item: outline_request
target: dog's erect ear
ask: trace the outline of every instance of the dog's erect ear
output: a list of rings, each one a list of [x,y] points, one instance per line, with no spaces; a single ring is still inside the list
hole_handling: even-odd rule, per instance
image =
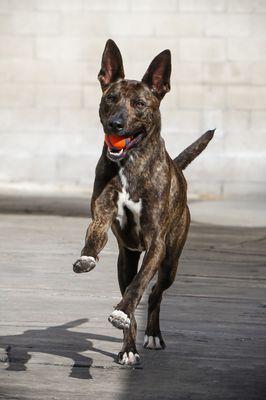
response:
[[[150,88],[159,99],[162,99],[166,93],[170,91],[170,86],[171,64],[171,55],[170,50],[166,49],[154,58],[141,81],[150,87]]]
[[[104,90],[112,83],[120,79],[124,79],[124,73],[122,57],[120,51],[117,46],[113,40],[109,39],[106,43],[102,58],[101,70],[98,75],[98,78],[101,84],[102,90]]]

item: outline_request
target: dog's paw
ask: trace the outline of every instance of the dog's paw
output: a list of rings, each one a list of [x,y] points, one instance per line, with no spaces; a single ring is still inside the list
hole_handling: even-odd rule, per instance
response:
[[[141,362],[139,354],[137,352],[129,351],[121,351],[118,355],[118,363],[124,365],[139,365]]]
[[[94,257],[88,256],[81,256],[81,257],[77,259],[77,260],[73,265],[73,271],[76,273],[83,273],[88,272],[95,268],[96,264]]]
[[[130,325],[130,319],[123,311],[119,310],[114,310],[110,316],[108,317],[108,321],[115,327],[119,329],[128,329]]]
[[[158,350],[163,349],[165,348],[165,344],[162,338],[157,336],[151,336],[145,335],[144,338],[143,347],[147,349],[154,350]]]

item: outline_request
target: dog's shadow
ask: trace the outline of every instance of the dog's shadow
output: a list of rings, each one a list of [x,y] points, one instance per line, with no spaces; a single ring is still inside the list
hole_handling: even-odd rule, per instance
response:
[[[34,329],[28,330],[19,335],[0,336],[0,346],[5,354],[1,357],[1,361],[7,364],[7,370],[12,371],[27,371],[27,364],[31,357],[30,353],[44,353],[69,358],[73,360],[73,365],[69,376],[73,378],[84,379],[91,379],[90,368],[93,362],[93,358],[79,354],[88,350],[106,355],[114,360],[117,358],[114,354],[94,347],[92,339],[113,342],[121,342],[121,340],[110,336],[100,335],[84,332],[76,332],[69,330],[82,324],[88,321],[88,319],[80,319],[57,326],[49,327],[45,329]]]

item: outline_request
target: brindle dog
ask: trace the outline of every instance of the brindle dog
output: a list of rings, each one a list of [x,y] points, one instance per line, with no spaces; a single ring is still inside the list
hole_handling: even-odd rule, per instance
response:
[[[94,268],[100,252],[107,242],[107,233],[110,226],[117,240],[119,248],[118,265],[118,275],[122,298],[109,317],[109,321],[118,329],[123,329],[124,337],[123,347],[118,356],[118,361],[123,364],[136,364],[141,361],[135,343],[137,327],[134,312],[148,284],[158,271],[158,278],[149,297],[147,326],[145,332],[144,347],[151,350],[166,348],[160,329],[159,317],[162,294],[174,281],[181,252],[185,243],[190,222],[190,217],[186,196],[187,186],[182,171],[207,145],[215,131],[208,131],[174,160],[170,158],[165,148],[164,142],[160,135],[161,121],[159,108],[161,100],[170,89],[171,55],[169,50],[163,51],[153,60],[141,81],[125,80],[122,59],[119,49],[112,40],[108,40],[103,54],[101,69],[98,76],[103,93],[100,105],[100,119],[106,134],[113,134],[134,138],[125,148],[119,151],[104,144],[103,151],[97,166],[91,205],[92,221],[88,228],[84,247],[79,258],[74,264],[75,273],[88,272]],[[138,272],[138,264],[142,251],[144,255],[142,264]]]

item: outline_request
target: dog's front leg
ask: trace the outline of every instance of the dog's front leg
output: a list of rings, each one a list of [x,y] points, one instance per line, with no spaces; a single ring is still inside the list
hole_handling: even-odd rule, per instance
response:
[[[115,309],[109,317],[109,321],[118,329],[126,329],[130,327],[131,319],[138,304],[148,284],[157,271],[165,255],[165,248],[164,237],[158,238],[153,237],[150,243],[151,243],[145,255],[142,266],[126,290],[121,301],[115,308]]]
[[[110,226],[113,220],[115,211],[114,207],[110,208],[102,207],[97,206],[94,211],[94,216],[87,230],[85,241],[85,245],[82,250],[81,255],[73,265],[73,270],[77,273],[88,272],[92,270],[96,265],[96,261],[98,260],[98,255],[105,245],[108,238],[107,233]],[[108,210],[109,212],[105,211]]]

